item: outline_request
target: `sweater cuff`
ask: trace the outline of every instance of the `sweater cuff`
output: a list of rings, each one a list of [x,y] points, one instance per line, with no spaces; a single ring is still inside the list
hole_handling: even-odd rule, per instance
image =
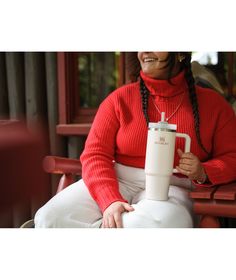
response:
[[[198,187],[211,187],[215,185],[211,182],[211,181],[208,175],[208,173],[204,165],[205,177],[205,178],[204,182],[200,182],[199,180],[192,180],[193,185],[197,186]]]
[[[193,185],[194,185],[198,187],[211,187],[215,185],[213,184],[209,181],[210,182],[203,183],[201,184],[196,181],[197,180],[192,180]]]
[[[114,202],[119,201],[128,203],[128,201],[123,198],[118,190],[111,188],[111,186],[107,187],[100,188],[98,193],[94,198],[100,208],[102,212],[103,213],[107,207],[111,205]]]
[[[216,166],[212,166],[212,164],[208,162],[204,162],[203,165],[205,171],[207,175],[210,182],[211,182],[211,186],[216,185],[223,183],[224,183],[224,179],[222,175],[223,172],[220,171],[218,166],[218,169]]]

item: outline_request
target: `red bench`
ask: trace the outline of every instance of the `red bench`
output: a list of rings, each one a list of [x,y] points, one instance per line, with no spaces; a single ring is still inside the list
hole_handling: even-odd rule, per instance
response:
[[[236,218],[236,182],[234,182],[229,184],[221,185],[211,188],[207,188],[199,187],[190,193],[190,197],[194,200],[193,207],[195,213],[201,216],[199,227],[220,227],[220,225],[218,217],[223,217]]]

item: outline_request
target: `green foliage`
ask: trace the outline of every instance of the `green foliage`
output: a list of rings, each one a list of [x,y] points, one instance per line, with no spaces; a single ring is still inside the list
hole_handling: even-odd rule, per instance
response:
[[[117,87],[118,73],[117,57],[119,56],[119,53],[109,52],[92,52],[90,53],[80,53],[78,57],[79,92],[80,96],[81,105],[79,106],[86,108],[97,108],[104,98]]]

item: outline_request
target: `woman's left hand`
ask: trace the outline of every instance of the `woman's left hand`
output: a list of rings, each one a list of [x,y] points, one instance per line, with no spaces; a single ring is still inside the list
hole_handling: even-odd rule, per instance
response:
[[[206,178],[206,174],[202,164],[197,156],[196,156],[190,152],[185,153],[180,149],[177,150],[177,151],[180,157],[179,164],[180,165],[176,166],[177,171],[182,174],[187,176],[189,179],[193,180],[197,180],[203,182],[204,182]]]

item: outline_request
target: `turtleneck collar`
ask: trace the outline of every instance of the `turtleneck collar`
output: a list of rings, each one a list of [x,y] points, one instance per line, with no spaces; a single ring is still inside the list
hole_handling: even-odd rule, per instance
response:
[[[166,80],[162,80],[151,78],[145,75],[141,69],[140,74],[140,75],[149,91],[151,95],[156,95],[164,97],[170,97],[178,95],[184,92],[188,87],[187,88],[187,83],[185,79],[185,73],[183,70],[174,77],[170,79],[171,83],[171,84]]]

